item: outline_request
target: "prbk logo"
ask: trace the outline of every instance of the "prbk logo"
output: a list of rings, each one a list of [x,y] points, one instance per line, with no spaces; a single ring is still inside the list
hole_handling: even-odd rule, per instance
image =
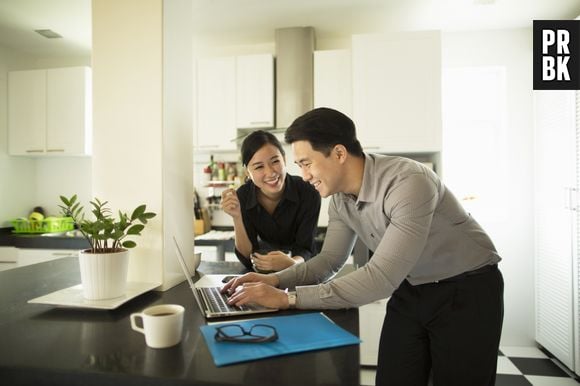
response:
[[[533,53],[534,57],[533,70],[534,90],[580,90],[580,20],[535,20],[533,24]]]

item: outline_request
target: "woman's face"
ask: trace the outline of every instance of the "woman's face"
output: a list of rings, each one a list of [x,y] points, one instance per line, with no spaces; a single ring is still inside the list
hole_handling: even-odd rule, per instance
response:
[[[247,165],[247,173],[255,185],[266,195],[275,195],[283,191],[286,172],[285,160],[278,148],[271,144],[266,144],[257,151],[250,160]]]

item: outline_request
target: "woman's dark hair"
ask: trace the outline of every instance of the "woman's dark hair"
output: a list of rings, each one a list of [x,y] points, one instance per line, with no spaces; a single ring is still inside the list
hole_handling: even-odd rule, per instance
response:
[[[262,130],[258,130],[250,133],[243,141],[241,148],[242,162],[243,166],[247,166],[249,162],[255,153],[265,145],[268,144],[274,145],[280,152],[285,157],[285,153],[281,143],[272,133]]]
[[[290,144],[294,142],[304,140],[309,142],[314,150],[318,151],[328,156],[335,145],[341,144],[347,149],[348,153],[358,157],[363,157],[364,155],[362,148],[356,137],[356,130],[353,121],[346,115],[336,110],[330,108],[321,107],[312,110],[295,119],[285,132],[285,139],[286,143]]]

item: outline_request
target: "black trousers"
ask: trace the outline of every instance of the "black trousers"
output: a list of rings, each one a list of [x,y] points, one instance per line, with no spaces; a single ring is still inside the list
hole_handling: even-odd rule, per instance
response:
[[[387,305],[387,311],[380,339],[376,386],[426,386],[431,372],[434,386],[493,386],[495,382],[498,351],[503,319],[503,291],[504,287],[502,275],[496,265],[487,268],[482,273],[466,274],[439,282],[413,286],[406,279],[393,294]]]

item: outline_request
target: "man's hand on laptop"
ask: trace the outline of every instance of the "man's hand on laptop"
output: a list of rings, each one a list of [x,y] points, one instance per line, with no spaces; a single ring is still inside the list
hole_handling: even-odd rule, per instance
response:
[[[241,306],[247,304],[257,304],[265,307],[279,309],[285,309],[289,308],[289,302],[287,292],[274,287],[268,284],[261,282],[247,282],[237,287],[233,294],[228,298],[228,302],[230,305]]]
[[[262,274],[252,272],[236,277],[225,284],[221,291],[223,293],[228,293],[230,296],[228,303],[238,306],[249,303],[256,303],[267,307],[280,308],[287,308],[287,296],[285,291],[279,290],[275,287],[279,284],[279,280],[277,276],[272,274]],[[286,305],[283,304],[285,301]]]
[[[237,288],[245,283],[255,282],[259,282],[267,284],[271,286],[276,287],[279,281],[277,276],[273,275],[266,274],[262,274],[250,272],[241,276],[237,276],[228,282],[222,287],[221,292],[224,293],[233,294]]]

